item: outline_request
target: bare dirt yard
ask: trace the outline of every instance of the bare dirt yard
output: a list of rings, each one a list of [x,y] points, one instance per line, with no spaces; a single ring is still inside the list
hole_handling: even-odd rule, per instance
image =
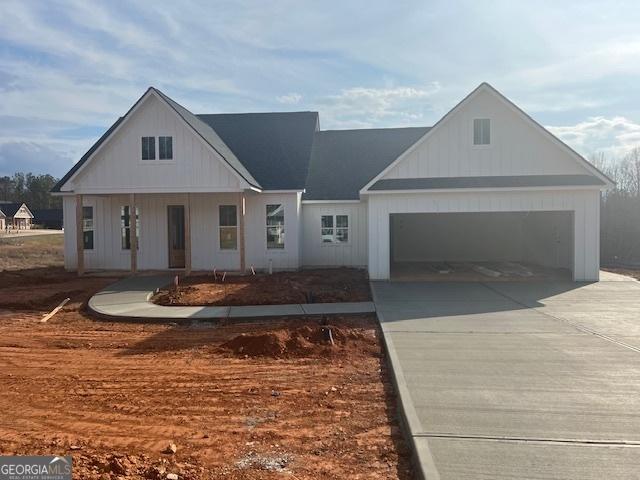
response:
[[[80,279],[56,266],[0,272],[0,454],[72,454],[75,479],[163,479],[173,472],[181,479],[344,479],[410,479],[411,468],[396,418],[396,403],[380,342],[378,327],[373,316],[340,316],[267,320],[219,324],[197,323],[183,327],[169,324],[115,323],[94,320],[84,313],[84,304],[90,295],[115,279],[87,276]],[[40,323],[40,317],[68,295],[73,300],[47,323]],[[335,346],[327,342],[327,327],[331,328]],[[166,449],[173,443],[176,453]]]
[[[602,267],[603,270],[619,274],[624,275],[640,280],[640,267],[619,267]]]
[[[371,301],[371,296],[366,271],[358,269],[344,268],[332,269],[305,270],[297,272],[278,272],[271,275],[261,274],[241,276],[229,275],[222,282],[222,274],[198,275],[182,280],[178,288],[170,287],[160,291],[151,301],[163,305],[226,305],[230,306],[247,305],[347,302]]]

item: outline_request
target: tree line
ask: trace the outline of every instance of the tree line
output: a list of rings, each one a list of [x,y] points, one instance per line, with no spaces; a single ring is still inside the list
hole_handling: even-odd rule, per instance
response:
[[[62,208],[62,198],[51,195],[50,191],[57,182],[58,179],[48,174],[37,175],[30,173],[16,172],[13,177],[7,176],[0,177],[0,201],[19,202],[24,202],[31,210],[36,209]]]
[[[606,264],[640,264],[640,147],[636,147],[621,159],[611,159],[602,154],[595,155],[590,158],[591,162],[616,183],[615,188],[603,194],[601,201],[601,263]]]

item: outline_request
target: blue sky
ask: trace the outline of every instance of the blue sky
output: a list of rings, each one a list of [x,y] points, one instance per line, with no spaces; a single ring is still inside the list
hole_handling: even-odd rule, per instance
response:
[[[235,1],[110,1],[91,4],[88,0],[1,0],[0,9],[0,176],[20,170],[61,176],[120,114],[124,114],[149,85],[154,85],[195,113],[289,110],[318,110],[323,129],[431,125],[481,82],[486,80],[585,156],[598,152],[617,158],[640,143],[640,3],[636,1],[456,1]]]

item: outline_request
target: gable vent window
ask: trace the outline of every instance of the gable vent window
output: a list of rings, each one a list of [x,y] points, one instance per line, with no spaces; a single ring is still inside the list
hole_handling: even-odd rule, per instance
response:
[[[474,131],[473,134],[473,145],[490,145],[490,119],[474,119],[473,124]]]
[[[142,160],[156,160],[155,149],[155,137],[142,137]]]
[[[173,159],[172,150],[172,136],[161,136],[158,138],[159,156],[159,160],[169,160]]]

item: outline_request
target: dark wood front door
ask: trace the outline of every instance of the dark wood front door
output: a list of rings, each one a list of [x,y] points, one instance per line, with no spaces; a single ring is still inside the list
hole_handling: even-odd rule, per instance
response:
[[[185,210],[183,205],[168,205],[168,246],[169,268],[185,268]]]

